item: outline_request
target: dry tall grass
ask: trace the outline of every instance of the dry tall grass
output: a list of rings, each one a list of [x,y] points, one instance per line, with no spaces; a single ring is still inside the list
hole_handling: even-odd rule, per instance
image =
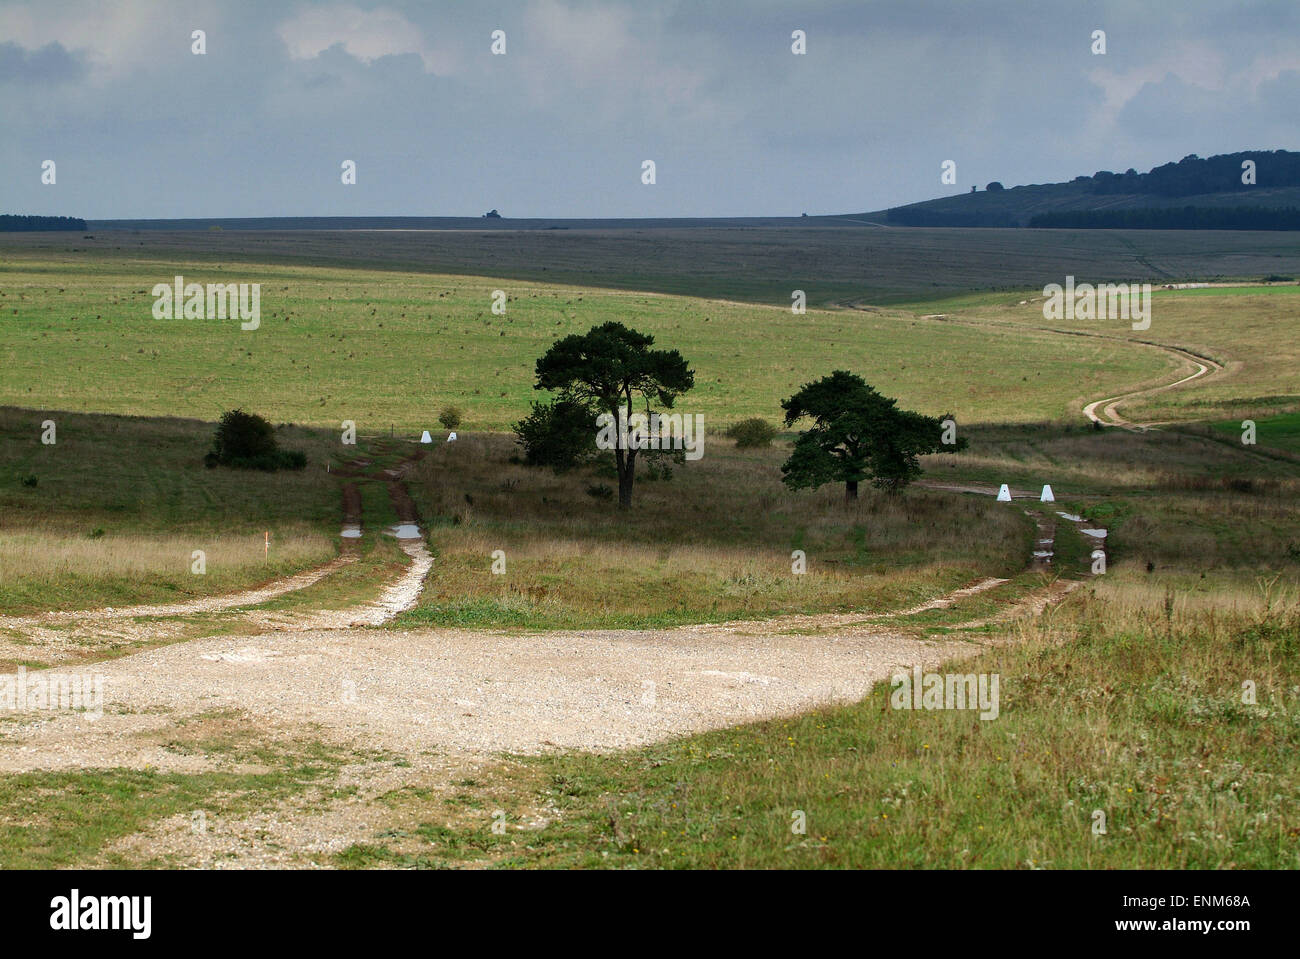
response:
[[[439,563],[416,618],[440,622],[534,625],[640,625],[727,617],[850,609],[885,609],[929,597],[979,576],[1019,570],[1028,554],[1029,523],[1018,511],[998,510],[993,503],[915,488],[896,498],[867,489],[856,506],[845,507],[841,487],[794,494],[779,483],[784,449],[739,451],[728,441],[710,437],[703,460],[675,467],[672,480],[651,481],[641,472],[631,511],[620,513],[613,501],[590,496],[588,490],[611,482],[597,466],[558,476],[511,462],[512,436],[479,433],[435,449],[412,475],[412,492],[430,525]],[[792,572],[794,550],[806,554],[807,574]],[[492,574],[492,553],[505,553],[506,574]]]
[[[0,530],[0,593],[10,608],[50,608],[66,606],[81,593],[102,597],[105,601],[138,602],[150,597],[205,595],[238,589],[306,566],[325,562],[337,554],[332,537],[303,525],[276,529],[272,534],[269,558],[265,559],[263,534],[166,534],[108,533],[95,538],[50,527],[27,527],[17,530]],[[203,551],[204,574],[193,573],[195,550]]]

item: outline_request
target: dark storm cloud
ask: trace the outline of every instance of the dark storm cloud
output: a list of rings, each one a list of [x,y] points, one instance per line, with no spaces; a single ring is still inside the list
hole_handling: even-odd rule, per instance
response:
[[[473,4],[431,4],[404,0],[282,4],[137,0],[57,5],[32,0],[0,6],[0,71],[10,78],[0,105],[0,170],[16,207],[100,216],[331,214],[476,214],[494,206],[513,216],[728,215],[864,211],[986,184],[1040,182],[1245,148],[1296,148],[1296,72],[1300,70],[1300,6],[1290,1],[1240,3],[1158,0],[1148,3],[928,0],[873,2],[489,0]],[[40,160],[61,159],[58,186],[40,186]],[[949,158],[958,163],[958,185],[942,186],[939,166]],[[357,185],[339,184],[340,162],[357,161]],[[659,165],[655,187],[639,183],[645,158]],[[791,31],[807,31],[807,55],[791,54]],[[507,33],[507,55],[490,55],[490,33]],[[206,30],[207,55],[190,53],[192,30]],[[1107,31],[1107,55],[1089,52],[1095,29]]]

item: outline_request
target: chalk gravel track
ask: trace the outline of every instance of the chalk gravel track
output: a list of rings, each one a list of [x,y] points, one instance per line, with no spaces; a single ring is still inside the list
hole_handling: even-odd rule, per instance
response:
[[[32,711],[3,724],[0,734],[0,773],[111,767],[182,773],[244,769],[224,756],[178,746],[178,741],[234,719],[240,730],[289,748],[305,741],[325,741],[352,751],[357,759],[343,768],[331,788],[353,787],[355,792],[336,799],[313,794],[228,820],[214,814],[203,832],[193,830],[191,814],[172,816],[100,852],[103,865],[110,855],[204,867],[328,866],[330,856],[393,825],[388,807],[377,799],[392,790],[415,786],[450,797],[456,781],[479,775],[505,755],[557,750],[613,750],[863,698],[874,684],[915,665],[930,669],[980,652],[978,643],[918,640],[860,615],[785,616],[771,620],[632,631],[583,630],[521,635],[475,630],[336,628],[281,628],[254,636],[212,637],[182,642],[63,672],[102,677],[104,710],[97,718],[75,711]],[[1005,582],[990,578],[903,613],[943,607]],[[542,825],[554,811],[534,810],[533,825]]]
[[[974,642],[918,640],[887,624],[892,618],[945,607],[1005,583],[988,578],[910,609],[890,613],[828,614],[631,631],[587,630],[515,635],[483,630],[377,629],[355,625],[381,623],[414,602],[433,561],[421,540],[403,542],[413,561],[374,603],[350,610],[267,614],[266,631],[254,635],[213,636],[157,647],[104,662],[31,673],[27,677],[91,675],[103,681],[102,714],[33,709],[0,724],[0,773],[115,768],[183,773],[246,768],[220,755],[177,745],[186,737],[234,722],[241,731],[289,748],[306,741],[324,741],[352,751],[356,757],[329,788],[354,787],[343,799],[313,794],[228,820],[214,814],[195,832],[191,814],[172,816],[114,844],[88,865],[107,865],[111,856],[205,867],[328,866],[331,854],[369,839],[393,820],[380,795],[413,785],[451,796],[455,783],[503,761],[502,756],[554,750],[613,750],[863,698],[874,684],[915,665],[930,669],[980,652]],[[148,634],[148,618],[231,608],[316,583],[346,560],[252,591],[190,603],[85,612],[85,623]],[[1024,603],[1027,615],[1061,594],[1055,584]],[[29,633],[52,615],[7,620]],[[544,824],[554,812],[534,812],[532,826]]]

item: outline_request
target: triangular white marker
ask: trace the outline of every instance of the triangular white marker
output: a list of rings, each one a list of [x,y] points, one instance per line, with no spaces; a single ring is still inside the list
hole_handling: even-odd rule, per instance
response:
[[[448,438],[447,442],[451,442],[456,441],[458,435],[454,432],[451,432]]]
[[[422,434],[421,438],[419,442],[423,444],[427,444],[432,442],[430,434],[428,430],[424,430]]]
[[[1053,502],[1055,501],[1053,492],[1049,484],[1045,484],[1043,487],[1040,502]]]
[[[1002,502],[1011,502],[1011,497],[1009,486],[1006,484],[1002,484],[997,497],[997,501]]]

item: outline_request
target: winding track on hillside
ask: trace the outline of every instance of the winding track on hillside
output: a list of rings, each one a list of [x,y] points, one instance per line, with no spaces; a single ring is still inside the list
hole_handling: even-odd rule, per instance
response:
[[[1190,362],[1196,367],[1195,372],[1172,383],[1125,393],[1092,402],[1083,407],[1083,413],[1090,421],[1132,430],[1147,430],[1161,424],[1152,423],[1139,424],[1129,421],[1116,411],[1120,404],[1142,397],[1160,393],[1223,370],[1223,366],[1216,361],[1192,353],[1180,348],[1148,343],[1143,345],[1153,346],[1171,355]],[[1097,412],[1100,407],[1101,415]]]
[[[1082,413],[1089,421],[1132,431],[1145,431],[1165,424],[1156,422],[1134,423],[1118,413],[1118,406],[1135,399],[1173,389],[1198,379],[1207,378],[1223,371],[1225,367],[1214,359],[1193,352],[1185,348],[1111,334],[1077,330],[1063,330],[1052,327],[1005,323],[986,323],[949,314],[924,314],[919,319],[940,319],[946,322],[957,323],[977,329],[1002,332],[1025,330],[1069,336],[1093,338],[1138,345],[1157,350],[1181,362],[1191,363],[1196,371],[1173,382],[1126,392],[1090,402],[1082,406]],[[868,307],[850,300],[833,303],[838,308],[856,311],[866,311]]]

